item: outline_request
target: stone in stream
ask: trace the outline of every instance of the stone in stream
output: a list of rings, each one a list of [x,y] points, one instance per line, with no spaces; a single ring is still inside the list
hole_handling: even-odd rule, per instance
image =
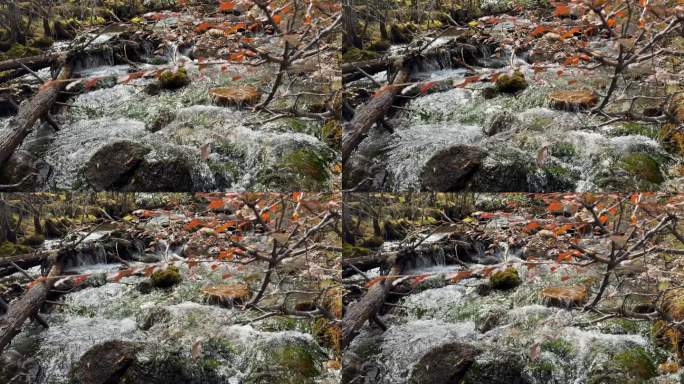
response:
[[[481,165],[482,160],[486,155],[482,149],[474,146],[462,145],[456,145],[439,151],[432,156],[423,167],[421,177],[423,189],[433,191],[444,192],[455,191],[463,189],[475,170]]]
[[[593,91],[584,89],[578,90],[560,90],[552,92],[548,97],[551,107],[559,110],[572,111],[577,111],[587,109],[593,107],[598,102],[598,98]]]
[[[251,291],[249,285],[242,283],[235,284],[226,284],[210,286],[201,289],[201,291],[205,296],[208,303],[228,307],[232,307],[235,305],[240,305],[248,302],[251,296]]]
[[[572,285],[574,286],[548,287],[544,288],[540,293],[540,298],[545,305],[566,308],[578,307],[584,304],[588,296],[588,291],[586,287],[582,285]]]
[[[96,345],[88,350],[81,358],[77,364],[70,373],[73,384],[102,384],[119,383],[128,368],[137,360],[136,355],[140,348],[139,344],[124,341],[114,340]]]
[[[234,106],[238,107],[243,106],[251,106],[257,104],[261,96],[261,92],[256,87],[250,86],[233,86],[231,87],[223,87],[210,89],[209,94],[212,98],[215,104],[219,106]]]
[[[94,153],[85,165],[84,170],[85,178],[95,191],[109,190],[118,185],[121,185],[127,182],[131,171],[142,162],[144,158],[152,149],[142,144],[136,142],[125,140],[121,140],[105,145]]]
[[[527,88],[528,84],[525,78],[523,73],[519,71],[515,71],[512,75],[505,74],[501,75],[497,78],[495,83],[496,87],[499,92],[508,93],[515,93],[524,89]]]
[[[518,274],[518,271],[514,268],[509,268],[503,271],[492,272],[490,278],[491,285],[493,289],[502,290],[506,290],[515,288],[521,284],[521,280]]]

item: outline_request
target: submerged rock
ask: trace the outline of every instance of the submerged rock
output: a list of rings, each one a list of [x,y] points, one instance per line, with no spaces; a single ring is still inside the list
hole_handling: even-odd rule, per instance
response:
[[[573,307],[578,307],[582,305],[586,302],[588,295],[588,291],[586,287],[582,285],[573,285],[575,286],[555,287],[545,287],[540,293],[540,298],[545,305],[568,308]]]
[[[480,165],[482,160],[486,155],[482,149],[474,146],[460,145],[456,145],[439,151],[431,157],[423,167],[421,177],[423,188],[428,190],[444,192],[464,189],[468,180],[472,174]]]
[[[145,155],[152,150],[148,147],[139,143],[126,140],[121,140],[106,145],[102,147],[94,153],[85,165],[84,172],[86,179],[95,191],[109,190],[118,185],[124,184],[130,176],[130,172],[144,159]]]
[[[594,92],[590,90],[559,90],[552,93],[548,96],[551,107],[559,110],[570,111],[576,111],[591,108],[598,102],[598,98]]]

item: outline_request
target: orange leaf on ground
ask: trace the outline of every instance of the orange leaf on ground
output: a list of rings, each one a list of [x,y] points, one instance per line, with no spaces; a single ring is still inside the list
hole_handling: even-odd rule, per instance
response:
[[[554,11],[554,15],[557,16],[569,16],[571,12],[570,8],[566,5],[557,5]]]

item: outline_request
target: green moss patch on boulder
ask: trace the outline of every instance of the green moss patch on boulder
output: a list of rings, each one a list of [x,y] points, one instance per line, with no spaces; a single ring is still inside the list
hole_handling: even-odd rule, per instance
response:
[[[173,286],[179,284],[182,280],[178,267],[174,266],[169,266],[167,269],[155,271],[151,276],[152,285],[159,288],[168,288]]]
[[[518,274],[517,269],[513,268],[508,268],[507,270],[494,272],[490,277],[492,288],[500,290],[507,290],[515,288],[521,284],[521,280]]]
[[[519,71],[515,71],[512,75],[505,74],[498,77],[495,84],[498,91],[505,93],[515,93],[526,88],[527,88],[528,84],[523,73]]]
[[[664,177],[661,171],[660,165],[660,161],[650,154],[642,152],[636,152],[624,156],[621,161],[621,167],[631,174],[641,179],[658,185],[664,181]]]
[[[175,90],[184,87],[190,83],[186,69],[184,67],[180,67],[174,71],[170,69],[162,72],[159,76],[159,81],[161,89]]]

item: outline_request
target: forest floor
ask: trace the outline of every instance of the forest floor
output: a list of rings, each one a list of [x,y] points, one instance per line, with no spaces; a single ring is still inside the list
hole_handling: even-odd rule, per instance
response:
[[[349,198],[351,209],[361,211],[370,201],[386,203],[379,218],[383,238],[376,237],[368,215],[353,216],[357,246],[346,243],[343,258],[346,306],[343,335],[349,326],[356,329],[344,342],[343,383],[561,383],[679,383],[684,374],[681,364],[681,340],[682,298],[681,277],[684,267],[678,255],[684,247],[669,230],[645,233],[659,226],[665,205],[671,214],[682,217],[681,197],[653,196],[589,197],[598,219],[580,203],[577,195],[479,195],[471,206],[460,209],[446,209],[460,204],[424,196],[387,195],[370,198],[361,194]],[[379,303],[378,321],[371,319],[359,327],[352,315],[382,289],[387,283],[386,304]],[[602,260],[614,253],[617,261],[604,288],[600,288],[608,270]],[[621,260],[623,250],[632,255]],[[596,220],[608,230],[605,234]]]
[[[64,255],[20,272],[7,265],[11,253],[25,252],[26,245],[0,257],[0,295],[15,306],[27,291],[46,283],[46,278],[39,278],[42,269],[60,262],[64,271],[55,280],[41,316],[49,328],[31,320],[1,353],[0,382],[33,384],[126,382],[131,383],[338,383],[340,371],[339,332],[335,320],[341,316],[341,290],[339,286],[339,237],[336,231],[339,203],[334,196],[308,194],[282,195],[254,194],[234,195],[214,194],[188,195],[138,194],[133,207],[126,210],[102,209],[103,203],[77,208],[75,215],[64,212],[56,205],[44,207],[45,217],[65,232],[40,243],[34,235],[20,237],[20,243],[32,243],[35,253],[49,255],[51,250],[61,250]],[[271,255],[279,255],[279,260],[269,267]],[[50,210],[60,211],[65,216],[47,215]],[[10,248],[4,243],[3,253]]]
[[[12,119],[16,112],[9,100],[17,104],[38,94],[40,90],[59,85],[63,88],[51,113],[53,124],[39,122],[0,169],[0,184],[15,185],[15,190],[112,190],[145,191],[279,190],[332,190],[341,172],[339,161],[339,127],[335,112],[335,84],[339,87],[334,26],[339,20],[339,10],[324,4],[306,9],[279,8],[263,10],[250,1],[233,2],[199,1],[184,2],[152,1],[137,15],[124,19],[103,20],[97,25],[80,24],[74,39],[57,41],[43,53],[64,59],[48,65],[2,84],[0,131],[4,134],[17,129]],[[62,65],[69,65],[70,77],[56,84],[51,79]],[[2,73],[10,77],[25,70],[20,68]],[[287,49],[287,65],[280,65]]]
[[[489,1],[473,15],[457,18],[459,10],[447,9],[426,11],[419,17],[404,9],[390,11],[387,39],[382,39],[373,21],[362,36],[363,48],[347,48],[342,63],[347,105],[345,113],[349,142],[357,132],[363,137],[345,152],[344,184],[346,189],[399,191],[414,190],[451,191],[465,189],[493,192],[522,191],[536,192],[579,191],[682,190],[681,110],[682,59],[679,55],[654,54],[648,57],[637,54],[652,32],[668,29],[667,19],[637,27],[637,17],[619,12],[620,2],[608,2],[603,13],[613,15],[610,28],[602,24],[598,16],[576,4],[554,8],[545,2]],[[684,41],[675,27],[650,48],[683,51]],[[400,91],[380,114],[381,128],[365,112],[380,109],[383,93],[393,88]],[[620,51],[637,58],[616,73],[613,66]],[[623,45],[634,40],[643,31],[636,47]],[[676,21],[675,12],[665,11],[667,15]],[[615,90],[608,91],[615,76]]]

